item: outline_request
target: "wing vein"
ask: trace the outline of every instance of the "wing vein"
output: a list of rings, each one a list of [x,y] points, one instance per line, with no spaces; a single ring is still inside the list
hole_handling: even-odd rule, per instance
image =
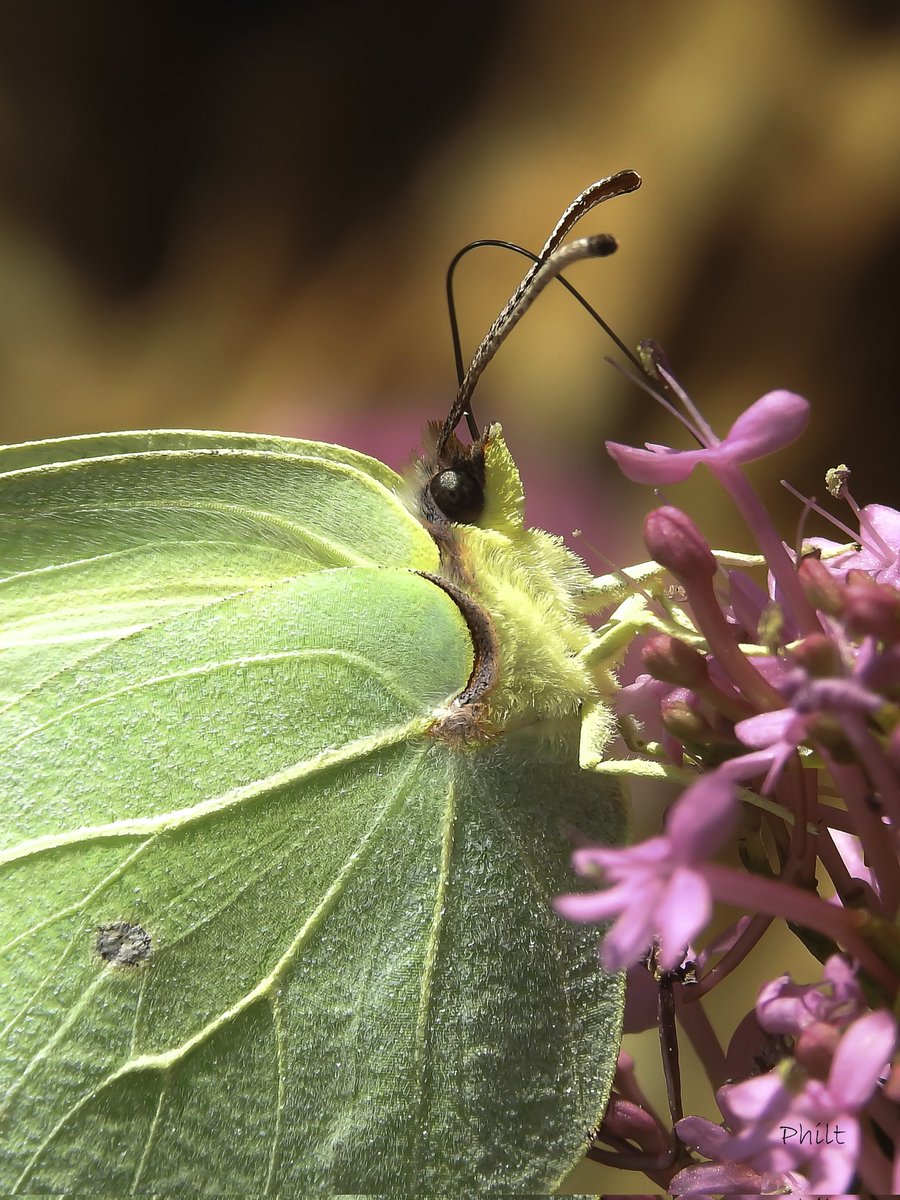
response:
[[[186,808],[164,812],[153,817],[124,819],[94,826],[89,826],[23,841],[0,853],[0,865],[70,845],[108,838],[153,835],[186,825],[238,806],[266,793],[362,759],[383,749],[425,734],[432,720],[428,718],[420,718],[356,740],[336,750],[328,750],[300,763]]]
[[[415,1030],[415,1072],[419,1114],[411,1130],[413,1141],[411,1159],[414,1164],[414,1178],[419,1179],[422,1148],[417,1131],[426,1127],[424,1116],[426,1081],[427,1047],[434,981],[441,943],[458,814],[455,780],[450,779],[442,829],[440,865],[425,956]]]
[[[170,1078],[167,1073],[160,1082],[160,1094],[145,1145],[135,1171],[129,1191],[131,1195],[136,1194],[155,1141],[161,1122],[162,1113],[170,1085]]]
[[[54,714],[52,719],[32,727],[7,744],[7,748],[11,749],[80,713],[163,684],[188,680],[242,667],[263,666],[285,661],[297,661],[325,659],[351,663],[381,685],[386,692],[411,709],[415,709],[416,703],[412,695],[398,688],[390,676],[379,670],[375,663],[361,654],[334,648],[315,648],[243,655],[232,659],[220,659],[182,670],[154,676],[92,697],[89,701],[71,707]]]
[[[165,1051],[139,1055],[122,1064],[91,1090],[96,1092],[129,1074],[146,1069],[167,1070],[185,1058],[195,1047],[208,1041],[213,1035],[259,1000],[270,996],[306,944],[318,929],[324,919],[334,907],[350,881],[376,844],[376,836],[406,801],[409,779],[417,774],[422,756],[428,751],[423,749],[416,755],[400,779],[392,796],[345,862],[315,908],[306,919],[290,944],[266,976],[227,1009],[218,1014],[179,1045]],[[48,1046],[37,1054],[28,1069],[49,1050]],[[62,1028],[52,1040],[57,1040]],[[64,1023],[67,1027],[74,1017]]]
[[[92,889],[70,905],[50,915],[21,933],[0,948],[0,958],[24,940],[59,920],[76,913],[118,879],[133,862],[145,852],[155,839],[148,838],[129,854],[103,879]]]
[[[114,503],[95,503],[57,507],[30,514],[31,519],[63,516],[72,513],[82,518],[93,512],[101,516],[132,510],[147,510],[161,513],[177,510],[238,516],[249,523],[287,533],[293,545],[310,549],[339,565],[368,567],[376,565],[372,560],[357,554],[336,541],[313,532],[308,528],[268,511],[228,502],[168,499],[151,501],[118,501]]]
[[[33,1006],[35,1002],[46,990],[53,976],[53,971],[48,971],[17,1011],[12,1015],[7,1023],[0,1031],[0,1042],[4,1041],[12,1032]],[[57,969],[62,968],[74,952],[81,934],[86,931],[86,925],[82,924],[63,952],[53,965]]]
[[[284,1036],[280,997],[277,991],[273,991],[269,999],[271,1009],[275,1039],[276,1103],[275,1131],[273,1136],[267,1177],[263,1193],[266,1196],[272,1195],[280,1160],[283,1132],[284,1111],[286,1096],[286,1076],[284,1058]]]

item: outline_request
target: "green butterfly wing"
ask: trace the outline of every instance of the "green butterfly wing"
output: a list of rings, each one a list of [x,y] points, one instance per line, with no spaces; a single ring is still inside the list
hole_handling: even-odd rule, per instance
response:
[[[0,679],[0,701],[127,633],[230,594],[334,566],[395,566],[419,570],[437,570],[436,546],[390,490],[398,481],[394,473],[373,460],[342,448],[280,439],[251,439],[219,434],[161,433],[145,435],[121,434],[10,447],[0,453]]]
[[[451,596],[417,572],[439,569],[435,543],[397,499],[398,478],[384,466],[345,449],[279,439],[174,432],[64,440],[0,453],[0,693],[0,1085],[0,1182],[6,1191],[209,1193],[536,1191],[553,1187],[577,1158],[604,1106],[620,1033],[621,982],[599,972],[593,933],[556,919],[548,901],[568,886],[568,832],[621,837],[622,816],[606,781],[578,770],[577,735],[536,738],[528,728],[479,744],[440,737],[440,720],[473,671],[472,634]],[[109,949],[130,926],[132,953]]]

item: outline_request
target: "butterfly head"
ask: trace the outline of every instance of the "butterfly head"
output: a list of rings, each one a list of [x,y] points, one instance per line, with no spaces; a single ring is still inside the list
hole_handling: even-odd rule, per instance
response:
[[[477,524],[484,513],[486,480],[485,471],[485,434],[470,444],[464,444],[454,435],[442,437],[442,426],[434,422],[427,427],[425,435],[425,454],[419,465],[418,505],[421,518],[430,524],[444,525],[448,523]]]

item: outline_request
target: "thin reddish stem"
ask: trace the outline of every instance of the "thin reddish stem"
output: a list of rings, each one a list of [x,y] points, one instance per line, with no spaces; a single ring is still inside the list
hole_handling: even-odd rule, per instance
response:
[[[815,895],[781,881],[735,871],[715,863],[708,863],[696,868],[708,884],[714,897],[721,902],[743,905],[751,909],[809,927],[840,943],[890,995],[894,995],[899,979],[891,969],[865,942],[859,932],[860,915],[851,910],[827,903]]]

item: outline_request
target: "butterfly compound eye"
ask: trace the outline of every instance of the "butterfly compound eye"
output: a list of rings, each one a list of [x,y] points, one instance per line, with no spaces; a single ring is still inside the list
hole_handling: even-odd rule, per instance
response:
[[[433,501],[448,520],[461,523],[473,523],[481,516],[484,506],[484,491],[481,483],[472,472],[448,467],[434,475],[429,482],[429,488]]]

